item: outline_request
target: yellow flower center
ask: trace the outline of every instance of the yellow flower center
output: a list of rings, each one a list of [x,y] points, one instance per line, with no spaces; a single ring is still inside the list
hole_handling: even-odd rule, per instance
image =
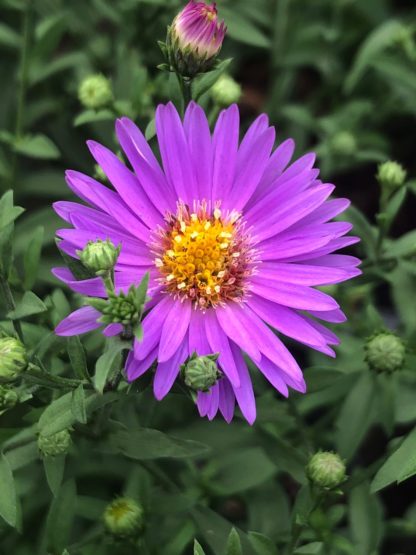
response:
[[[250,261],[248,256],[250,252],[247,239],[242,233],[239,213],[231,212],[222,217],[220,208],[213,209],[212,215],[208,210],[206,203],[199,203],[193,213],[185,205],[179,205],[177,215],[168,217],[168,228],[162,232],[162,244],[154,263],[162,275],[162,281],[168,291],[176,296],[190,298],[201,308],[207,308],[227,299],[238,300],[244,294],[243,280],[250,272],[248,267]]]

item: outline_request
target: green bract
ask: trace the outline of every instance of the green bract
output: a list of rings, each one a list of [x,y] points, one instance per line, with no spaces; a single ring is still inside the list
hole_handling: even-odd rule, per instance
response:
[[[13,337],[0,337],[0,381],[6,382],[14,379],[20,375],[27,367],[28,361],[26,350],[23,344],[17,339]]]
[[[103,517],[105,526],[108,532],[117,537],[134,537],[141,531],[144,525],[144,514],[142,506],[138,504],[135,500],[127,497],[121,497],[116,499],[106,507]]]

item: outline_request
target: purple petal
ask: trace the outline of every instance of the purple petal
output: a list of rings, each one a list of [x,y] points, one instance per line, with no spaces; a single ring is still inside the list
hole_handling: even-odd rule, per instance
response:
[[[118,335],[123,332],[123,325],[122,325],[118,323],[112,323],[114,324],[110,324],[104,328],[103,333],[106,337],[112,337]]]
[[[186,203],[190,203],[197,193],[196,182],[195,176],[191,162],[189,149],[182,123],[176,110],[172,103],[169,103],[165,106],[159,105],[156,111],[156,127],[160,150],[161,155],[165,172],[171,185],[176,191],[178,198]]]
[[[191,102],[188,107],[185,115],[184,124],[184,129],[186,134],[193,166],[196,178],[196,182],[195,199],[203,199],[210,200],[212,188],[212,147],[211,136],[208,122],[203,109],[195,103]]]
[[[241,304],[233,303],[235,304],[227,304],[223,306],[219,306],[216,310],[216,316],[221,327],[227,336],[233,341],[255,361],[260,361],[261,355],[254,339],[251,334],[250,323],[246,315],[245,310]]]
[[[147,142],[142,134],[132,121],[127,118],[123,118],[117,121],[116,126],[117,137],[133,168],[140,183],[148,197],[159,212],[163,215],[167,212],[171,212],[175,210],[176,206],[176,199],[172,189],[157,162]]]
[[[119,159],[115,154],[105,147],[94,141],[87,141],[87,144],[93,157],[100,166],[125,203],[132,209],[149,228],[153,228],[163,223],[163,219],[147,196],[136,177]]]
[[[168,314],[166,314],[161,333],[158,357],[159,362],[164,362],[169,360],[177,350],[182,342],[188,330],[192,309],[192,305],[190,301],[181,302],[179,301],[171,300],[171,308]]]
[[[324,285],[342,282],[343,281],[361,273],[360,270],[347,270],[343,268],[338,268],[305,264],[270,262],[263,262],[258,269],[258,278],[266,280],[291,283],[300,285],[311,286]]]
[[[95,329],[99,328],[102,324],[96,321],[102,314],[91,306],[85,306],[73,312],[58,324],[55,330],[56,335],[63,336],[72,336],[86,333]]]
[[[232,388],[229,382],[226,378],[222,378],[219,383],[219,409],[227,423],[230,423],[232,420],[234,415],[235,401],[235,396]]]
[[[272,385],[276,389],[280,392],[283,396],[288,397],[288,389],[285,381],[283,377],[281,377],[286,375],[274,364],[268,359],[265,357],[263,355],[261,361],[257,364],[261,372]]]
[[[155,374],[153,387],[156,399],[161,400],[170,390],[180,370],[180,367],[189,356],[186,335],[176,351],[170,359],[163,362],[159,362]]]
[[[76,280],[70,270],[64,267],[57,268],[53,268],[52,271],[53,275],[70,287],[74,291],[87,296],[100,297],[105,298],[107,295],[101,278],[93,278],[85,280]]]
[[[148,371],[156,359],[157,355],[157,349],[153,349],[143,360],[138,361],[134,356],[134,352],[132,350],[129,354],[126,363],[126,372],[128,381],[131,382],[137,379],[147,371]]]
[[[233,357],[228,339],[226,335],[220,326],[216,316],[216,310],[207,310],[204,316],[205,328],[206,335],[211,349],[211,352],[220,354],[218,361],[221,368],[234,387],[239,387],[240,383],[238,371]]]
[[[263,280],[260,278],[255,277],[251,279],[250,290],[254,293],[269,300],[288,307],[303,310],[332,310],[339,307],[338,303],[331,297],[321,291],[308,287],[291,283]]]
[[[227,199],[233,183],[234,179],[237,158],[237,154],[239,135],[239,112],[236,105],[232,105],[227,109],[222,111],[219,116],[215,128],[213,138],[213,178],[212,201],[214,203],[218,200]]]
[[[68,170],[66,173],[66,180],[68,185],[81,199],[111,215],[119,224],[133,235],[139,238],[145,242],[148,242],[150,233],[148,228],[131,212],[127,205],[123,202],[118,194],[104,186],[95,180],[79,172]]]
[[[238,168],[235,179],[229,198],[225,199],[224,207],[233,210],[241,211],[256,189],[266,167],[275,138],[275,132],[274,128],[268,128],[257,140],[252,146],[249,154],[247,155],[245,163]]]
[[[159,343],[163,324],[171,307],[172,301],[169,296],[164,296],[153,309],[151,309],[142,321],[143,335],[143,339],[141,342],[135,341],[134,346],[134,351],[136,359],[143,360],[156,346]]]
[[[205,328],[205,322],[204,322],[206,314],[204,314],[198,310],[192,310],[191,317],[189,327],[189,353],[192,354],[195,352],[200,356],[208,355],[213,353],[213,352],[208,342],[206,333]]]
[[[254,393],[251,380],[248,369],[240,350],[236,344],[231,343],[232,352],[238,368],[241,386],[238,388],[233,388],[238,404],[243,415],[249,424],[252,425],[256,418],[256,409]]]

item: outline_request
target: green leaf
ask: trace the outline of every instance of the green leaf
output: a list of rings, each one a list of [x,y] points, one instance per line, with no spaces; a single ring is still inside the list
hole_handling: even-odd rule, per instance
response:
[[[53,499],[47,518],[46,528],[47,550],[53,553],[61,553],[68,544],[75,512],[77,496],[75,483],[72,479],[62,485],[57,496]]]
[[[96,365],[94,379],[94,386],[98,392],[102,393],[109,377],[115,369],[115,366],[119,364],[119,356],[122,350],[126,348],[126,343],[121,341],[117,338],[109,340],[106,352],[98,358]],[[121,371],[118,367],[116,371]]]
[[[406,233],[396,240],[390,243],[387,252],[388,256],[397,257],[397,258],[402,257],[408,256],[416,253],[416,230]]]
[[[13,192],[14,191],[10,190],[3,194],[0,200],[0,230],[6,227],[13,222],[25,211],[24,208],[13,206]]]
[[[220,62],[215,69],[211,71],[196,77],[192,84],[192,94],[194,99],[197,100],[213,86],[220,76],[224,72],[231,62],[233,60],[230,58]]]
[[[150,276],[149,272],[146,272],[140,283],[135,289],[135,296],[136,306],[143,306],[146,300],[146,298],[148,286]]]
[[[91,110],[86,110],[81,113],[75,118],[74,123],[75,127],[87,124],[92,123],[103,121],[114,120],[114,115],[112,111],[107,109],[97,110],[99,111]]]
[[[64,474],[66,457],[63,453],[63,455],[52,457],[45,457],[43,460],[44,468],[47,481],[51,491],[55,497],[58,495],[63,478]]]
[[[47,308],[41,299],[32,292],[30,291],[26,291],[22,299],[18,304],[15,310],[11,311],[7,314],[7,317],[13,320],[20,319],[47,311]]]
[[[270,48],[270,39],[257,27],[248,19],[243,16],[236,10],[232,10],[221,5],[221,13],[227,23],[227,34],[232,38],[243,43],[263,48]]]
[[[155,122],[155,118],[152,118],[148,124],[145,131],[145,137],[147,141],[150,141],[156,134]]]
[[[76,419],[73,413],[72,391],[52,402],[43,412],[38,422],[38,431],[44,435],[51,435],[59,431],[69,428],[75,423]],[[115,393],[108,393],[103,395],[93,392],[86,393],[85,408],[87,416],[104,406],[117,400],[119,396]]]
[[[194,540],[194,549],[193,554],[196,555],[205,555],[205,553],[203,549],[200,544],[199,544],[197,540]]]
[[[29,135],[19,139],[16,141],[14,146],[16,151],[21,154],[32,158],[47,159],[55,159],[60,157],[60,152],[54,143],[47,137],[44,135],[38,134],[36,135]]]
[[[272,540],[266,536],[257,532],[248,532],[248,538],[255,551],[257,555],[278,555],[278,551],[277,548]]]
[[[351,92],[363,75],[369,64],[375,59],[377,55],[383,52],[387,47],[391,45],[394,39],[403,28],[402,23],[393,19],[389,19],[382,24],[366,37],[357,54],[351,70],[347,77],[345,84],[345,88],[347,92]]]
[[[312,542],[307,544],[306,544],[298,548],[294,551],[295,554],[304,555],[316,555],[321,554],[324,546],[325,545],[321,542]]]
[[[356,547],[359,555],[370,555],[376,552],[380,541],[381,533],[381,517],[380,508],[376,498],[370,494],[369,484],[363,483],[355,487],[351,492],[349,502],[349,515],[352,534],[355,541],[354,544]]]
[[[242,555],[242,548],[240,538],[235,528],[232,528],[227,540],[226,553],[226,555]]]
[[[41,253],[44,234],[44,228],[40,226],[34,230],[33,235],[27,246],[24,256],[24,286],[27,291],[32,288],[36,281],[39,265]]]
[[[8,461],[4,454],[1,454],[0,461],[0,515],[11,527],[17,527],[18,504],[15,486],[14,478]]]
[[[72,395],[72,404],[71,408],[74,418],[79,422],[83,424],[87,422],[86,408],[85,403],[85,395],[84,388],[81,383],[77,388],[73,390]]]
[[[401,208],[405,200],[407,193],[407,188],[403,187],[397,191],[392,197],[389,201],[385,211],[386,223],[389,227],[395,219]]]
[[[0,23],[0,44],[7,47],[16,48],[20,47],[21,39],[20,34],[15,31],[4,23]]]
[[[217,470],[211,487],[217,492],[222,495],[230,495],[241,492],[254,487],[268,480],[276,474],[278,470],[276,466],[264,452],[260,447],[254,447],[244,450],[240,450],[235,453],[230,453],[222,457],[218,464]],[[243,459],[244,465],[240,464]]]
[[[367,432],[372,421],[373,411],[373,404],[375,396],[375,384],[374,377],[368,372],[363,372],[349,393],[342,407],[336,423],[337,431],[337,448],[342,457],[351,458],[359,447]]]
[[[207,446],[199,442],[188,440],[179,439],[168,435],[154,429],[142,428],[142,429],[127,431],[120,431],[115,433],[110,436],[110,444],[112,448],[129,458],[136,460],[149,460],[163,458],[185,458],[199,457],[207,454],[208,450]]]
[[[377,236],[376,230],[368,221],[362,212],[354,206],[350,206],[347,211],[343,214],[353,225],[353,231],[360,237],[369,257],[374,259],[375,255]]]
[[[395,482],[399,483],[416,474],[416,428],[414,428],[411,433],[407,436],[398,448],[386,461],[378,471],[371,484],[371,492],[376,492]]]
[[[75,374],[79,379],[86,380],[91,380],[88,371],[86,357],[84,348],[79,337],[77,336],[72,337],[68,338],[67,346],[67,350],[71,364]]]

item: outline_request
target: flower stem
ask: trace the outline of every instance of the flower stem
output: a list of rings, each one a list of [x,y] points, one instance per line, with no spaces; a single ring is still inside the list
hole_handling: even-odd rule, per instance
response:
[[[183,99],[183,104],[184,106],[183,111],[185,112],[186,109],[188,105],[192,100],[192,79],[188,77],[184,77],[181,75],[177,74],[178,79]]]
[[[12,292],[6,277],[3,273],[0,273],[0,285],[1,297],[4,299],[7,312],[13,311],[16,307]],[[22,328],[20,322],[17,320],[11,320],[15,331],[22,343],[24,342],[24,338]]]
[[[46,380],[50,382],[58,387],[63,388],[68,388],[70,389],[78,387],[83,382],[80,380],[73,379],[56,376],[45,371],[33,364],[29,364],[29,365],[25,373],[27,376],[42,380]]]
[[[17,106],[14,136],[15,140],[21,137],[23,130],[23,119],[25,108],[29,63],[29,52],[31,29],[31,21],[33,0],[26,0],[26,4],[23,16],[22,33],[22,43],[18,79],[17,102]],[[13,188],[16,176],[17,158],[17,153],[13,152],[12,167],[10,183]]]

